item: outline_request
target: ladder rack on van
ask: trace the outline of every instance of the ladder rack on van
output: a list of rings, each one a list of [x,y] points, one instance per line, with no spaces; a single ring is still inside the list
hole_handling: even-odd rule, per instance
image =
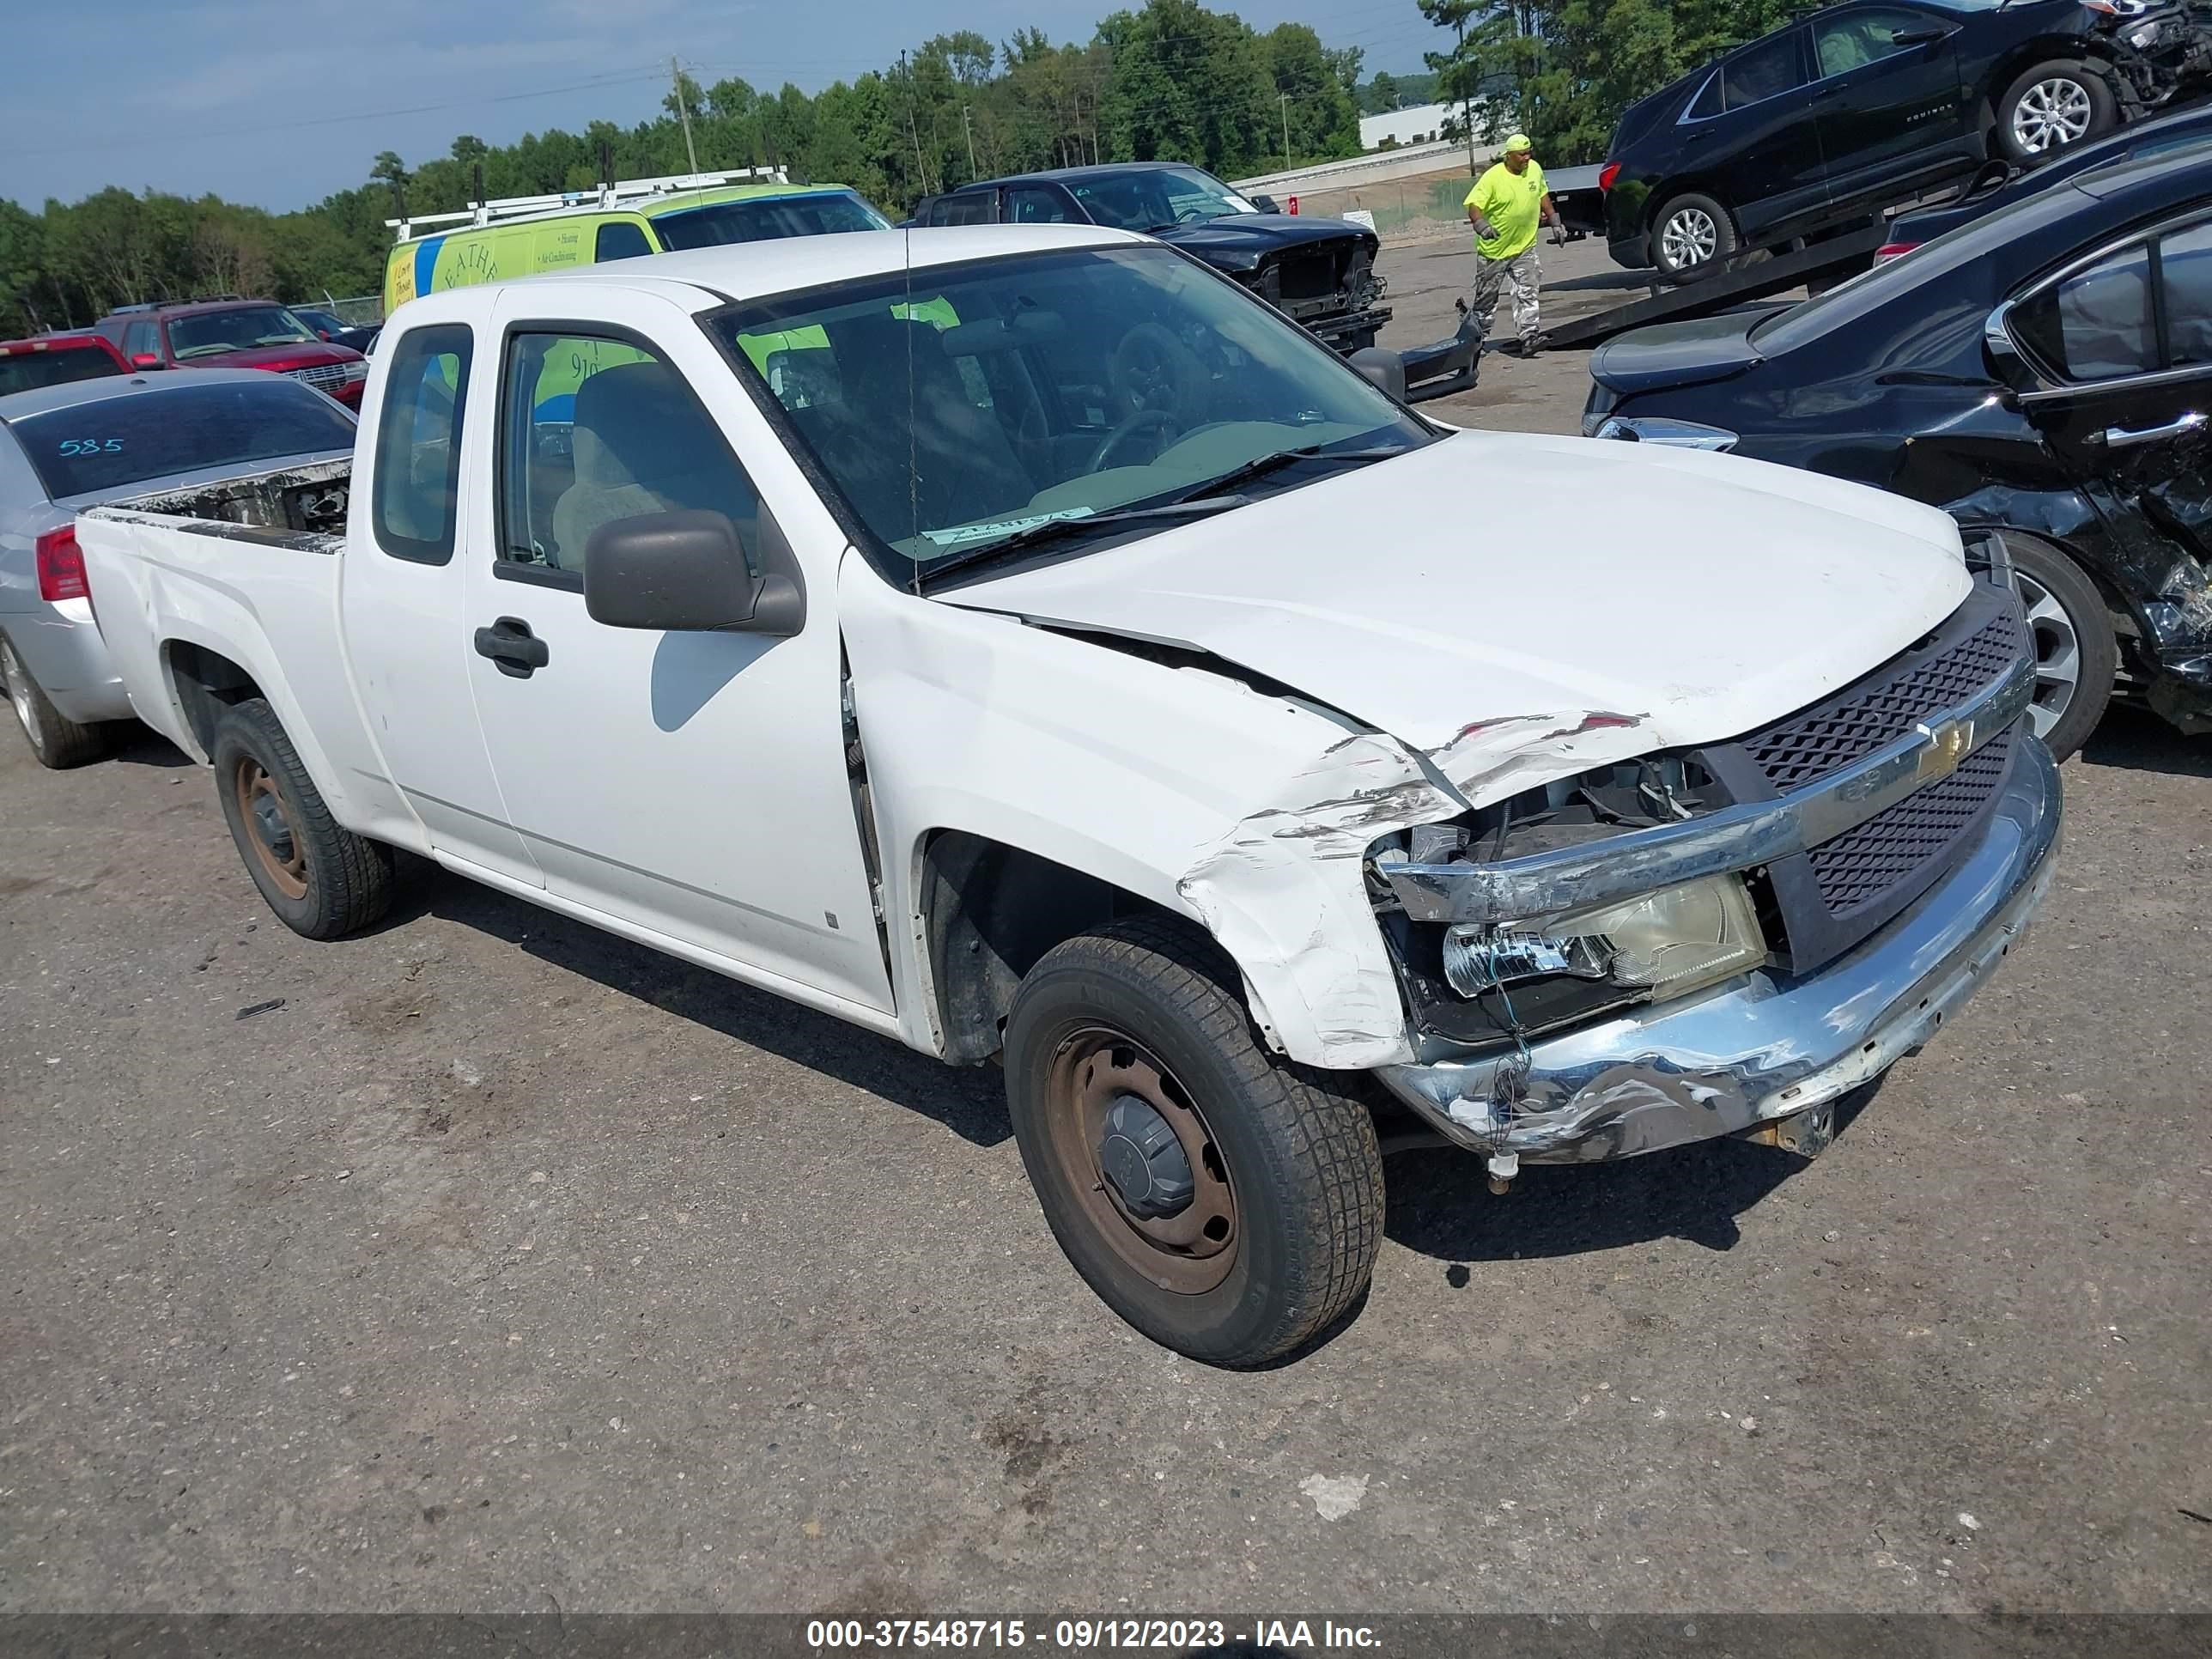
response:
[[[420,228],[463,224],[483,226],[503,221],[580,208],[612,209],[642,198],[736,183],[788,184],[784,168],[756,167],[725,172],[693,173],[617,181],[585,190],[478,202],[461,211],[417,215],[383,221],[386,228],[394,229],[398,243],[413,240]]]

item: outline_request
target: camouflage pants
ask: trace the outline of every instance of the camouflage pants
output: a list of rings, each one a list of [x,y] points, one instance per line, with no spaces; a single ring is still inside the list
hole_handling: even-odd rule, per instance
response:
[[[1540,337],[1539,302],[1540,265],[1536,246],[1533,246],[1509,259],[1493,260],[1477,254],[1477,270],[1472,290],[1471,315],[1480,337],[1486,337],[1502,293],[1510,289],[1514,325],[1519,338],[1524,346]]]

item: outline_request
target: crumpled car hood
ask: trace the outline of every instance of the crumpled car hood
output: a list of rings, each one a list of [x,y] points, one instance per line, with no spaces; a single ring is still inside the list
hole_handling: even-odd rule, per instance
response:
[[[943,602],[1079,629],[1190,647],[1289,686],[1432,756],[1487,725],[1602,715],[1634,722],[1641,751],[1735,738],[1829,694],[1900,651],[1954,610],[1970,591],[1955,525],[1941,512],[1871,489],[1736,457],[1567,438],[1462,432],[1407,456],[1373,465],[1131,544],[942,592]]]

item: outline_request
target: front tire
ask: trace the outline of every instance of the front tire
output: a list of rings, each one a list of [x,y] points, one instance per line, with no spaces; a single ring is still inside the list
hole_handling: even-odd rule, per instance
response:
[[[0,635],[0,678],[34,758],[49,769],[70,769],[104,757],[110,748],[109,733],[100,726],[79,724],[61,714],[16,653],[11,641]]]
[[[2003,155],[2018,165],[2031,166],[2045,160],[2069,145],[2086,142],[2113,129],[2118,123],[2118,103],[2109,82],[2094,70],[2079,62],[2054,61],[2033,67],[2014,80],[1996,104],[1996,138]]]
[[[2033,637],[2037,677],[2030,714],[2032,730],[2062,763],[2079,750],[2098,726],[2114,693],[2118,649],[2108,606],[2096,586],[2070,557],[2050,544],[2007,532],[2017,584]]]
[[[1736,230],[1725,207],[1710,196],[1691,192],[1669,200],[1653,219],[1650,245],[1656,269],[1665,281],[1678,284],[1695,283],[1715,274],[1727,265],[1739,246]]]
[[[227,708],[216,724],[211,749],[222,808],[249,874],[274,913],[298,934],[318,940],[335,939],[375,922],[389,908],[394,877],[392,849],[353,834],[337,824],[268,702],[255,697]]]
[[[1116,923],[1056,946],[1025,976],[1012,1004],[1005,1046],[1010,1114],[1026,1169],[1048,1223],[1068,1260],[1115,1313],[1152,1340],[1204,1364],[1258,1366],[1297,1350],[1348,1310],[1368,1287],[1379,1242],[1383,1207],[1382,1165],[1370,1112],[1335,1079],[1267,1054],[1254,1031],[1233,963],[1206,937],[1171,921],[1141,919]]]

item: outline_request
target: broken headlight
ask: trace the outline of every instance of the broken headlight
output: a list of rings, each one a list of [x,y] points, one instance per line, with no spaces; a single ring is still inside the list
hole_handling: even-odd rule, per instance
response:
[[[1522,981],[1562,975],[1606,982],[1656,1001],[1688,994],[1760,965],[1769,951],[1750,896],[1741,878],[1732,875],[1699,879],[1625,901],[1505,931],[1463,926],[1448,930],[1441,952],[1444,975],[1453,990],[1470,1000]]]

